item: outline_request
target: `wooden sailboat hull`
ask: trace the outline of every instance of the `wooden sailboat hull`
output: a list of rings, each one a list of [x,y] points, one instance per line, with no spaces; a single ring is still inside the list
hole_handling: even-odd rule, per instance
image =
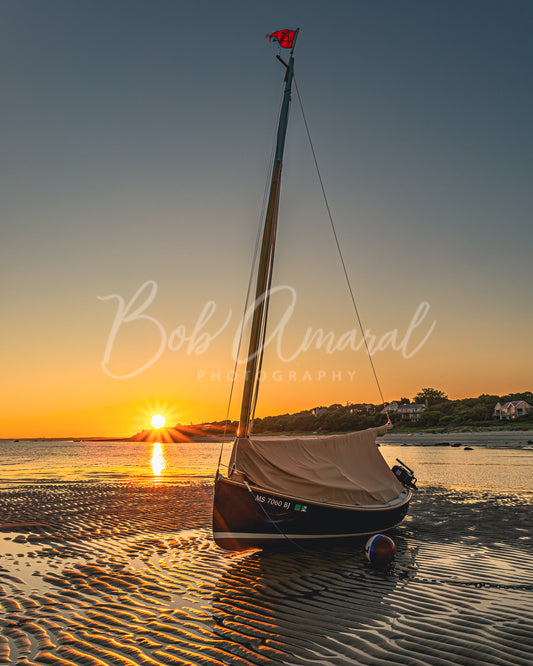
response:
[[[383,505],[361,506],[350,506],[316,502],[294,497],[285,497],[263,489],[219,476],[215,483],[213,522],[213,536],[217,545],[228,550],[239,551],[251,548],[269,548],[296,543],[357,537],[385,531],[400,523],[407,513],[412,492],[406,489],[395,501]]]

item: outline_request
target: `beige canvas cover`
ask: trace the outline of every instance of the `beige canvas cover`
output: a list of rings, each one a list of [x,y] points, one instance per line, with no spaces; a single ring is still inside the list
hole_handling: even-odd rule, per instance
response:
[[[228,470],[230,478],[237,479],[244,477],[251,483],[270,491],[309,500],[316,500],[349,505],[368,505],[385,503],[397,497],[404,489],[384,460],[376,444],[376,437],[386,434],[387,425],[358,432],[337,435],[295,438],[251,439],[236,439]]]

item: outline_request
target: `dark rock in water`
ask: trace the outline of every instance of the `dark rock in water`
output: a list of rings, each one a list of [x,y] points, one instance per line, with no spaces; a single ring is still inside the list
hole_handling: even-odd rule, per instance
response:
[[[466,446],[464,448],[465,451],[472,451],[473,449],[472,447]]]
[[[448,442],[437,442],[439,443],[435,443],[434,446],[450,446],[450,443]]]
[[[528,440],[527,443],[529,445],[533,445],[533,440]]]
[[[459,447],[462,445],[460,444],[462,443],[459,442],[451,444],[452,447]]]

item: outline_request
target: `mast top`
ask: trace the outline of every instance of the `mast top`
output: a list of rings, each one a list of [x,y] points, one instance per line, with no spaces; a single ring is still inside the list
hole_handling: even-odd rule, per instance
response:
[[[294,36],[292,42],[291,53],[290,51],[292,57],[293,55],[295,46],[299,31],[299,28],[297,28],[294,34]]]

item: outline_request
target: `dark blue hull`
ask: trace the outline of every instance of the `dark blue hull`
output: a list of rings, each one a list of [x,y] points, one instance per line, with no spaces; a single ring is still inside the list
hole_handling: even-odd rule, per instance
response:
[[[337,505],[283,496],[219,476],[216,481],[213,514],[213,536],[217,545],[228,550],[239,551],[251,548],[265,548],[285,544],[357,537],[386,531],[401,522],[407,513],[412,492],[406,489],[395,501],[386,504],[369,506],[353,506]]]

